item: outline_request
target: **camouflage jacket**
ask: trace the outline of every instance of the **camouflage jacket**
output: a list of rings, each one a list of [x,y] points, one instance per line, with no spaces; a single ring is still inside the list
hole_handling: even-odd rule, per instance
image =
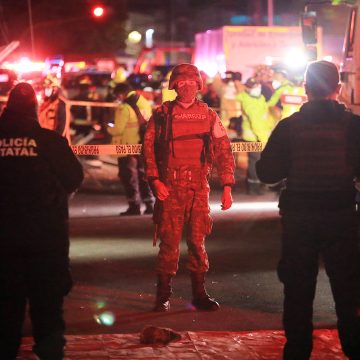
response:
[[[174,122],[180,125],[181,130],[180,135],[177,139],[184,140],[196,138],[201,138],[204,143],[205,155],[203,159],[198,159],[198,164],[211,170],[212,165],[216,166],[221,185],[230,185],[234,184],[234,170],[235,166],[229,140],[226,131],[222,125],[220,120],[216,113],[203,102],[196,100],[189,108],[185,108],[175,100],[167,102],[155,109],[153,116],[151,117],[145,134],[144,145],[144,151],[146,171],[147,178],[150,180],[158,178],[163,180],[163,175],[166,171],[169,163],[169,157],[174,155],[174,141],[177,138],[174,135]],[[199,129],[198,122],[202,122],[201,129],[201,134],[194,134],[194,127]],[[186,154],[185,145],[183,148]]]

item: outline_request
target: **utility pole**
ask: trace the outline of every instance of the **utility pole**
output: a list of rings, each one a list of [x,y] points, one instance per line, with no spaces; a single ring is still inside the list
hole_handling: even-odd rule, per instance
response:
[[[274,11],[273,0],[268,0],[268,26],[273,26],[273,21]]]
[[[8,31],[7,26],[4,15],[3,8],[2,4],[0,2],[0,28],[1,34],[5,43],[9,43]]]
[[[28,5],[29,23],[30,34],[31,38],[32,56],[34,59],[35,51],[34,35],[33,22],[32,15],[32,11],[31,0],[29,0],[27,1]]]
[[[263,25],[262,20],[262,1],[260,0],[253,0],[250,2],[248,2],[248,6],[249,12],[252,17],[252,25],[259,26],[259,25]]]

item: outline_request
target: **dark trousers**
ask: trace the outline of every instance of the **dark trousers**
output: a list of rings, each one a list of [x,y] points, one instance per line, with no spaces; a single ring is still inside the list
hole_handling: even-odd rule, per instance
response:
[[[148,183],[145,179],[144,162],[142,155],[131,155],[124,157],[118,158],[119,176],[121,180],[124,187],[126,196],[129,204],[140,205],[141,202],[148,203],[153,203],[154,201],[152,193]]]
[[[357,235],[358,226],[356,216],[352,209],[327,212],[285,212],[282,217],[283,230],[281,259],[278,268],[278,274],[281,281],[284,285],[284,307],[283,322],[287,341],[284,350],[284,359],[298,360],[309,359],[312,350],[313,310],[313,302],[315,294],[319,255],[323,257],[326,272],[329,278],[336,309],[339,336],[343,351],[349,358],[360,359],[360,318],[358,312],[360,308],[360,259]]]
[[[22,326],[25,315],[26,306],[28,302],[30,318],[32,322],[33,336],[35,344],[32,350],[43,360],[62,360],[65,342],[64,334],[65,326],[63,318],[63,298],[70,290],[72,284],[68,266],[68,260],[66,256],[53,256],[49,254],[40,254],[30,253],[22,254],[20,250],[13,251],[2,248],[0,258],[0,360],[14,360],[20,346],[22,334]]]
[[[262,194],[263,192],[263,185],[260,181],[257,175],[255,165],[258,160],[260,160],[261,153],[259,152],[249,152],[248,155],[248,165],[246,177],[246,185],[247,193],[250,194]]]
[[[247,181],[251,183],[259,184],[261,183],[257,175],[255,165],[258,160],[260,160],[261,153],[259,152],[249,152],[248,155],[248,162],[247,177]]]

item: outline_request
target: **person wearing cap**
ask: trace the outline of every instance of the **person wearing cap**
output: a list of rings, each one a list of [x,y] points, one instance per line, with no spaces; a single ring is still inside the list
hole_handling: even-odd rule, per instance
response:
[[[179,247],[184,227],[186,230],[186,239],[188,247],[188,269],[191,275],[193,298],[192,303],[195,309],[213,311],[219,309],[219,304],[207,294],[205,287],[205,275],[209,268],[209,263],[205,245],[205,237],[210,234],[212,226],[209,204],[209,186],[208,179],[213,163],[217,168],[217,172],[223,189],[222,200],[222,210],[228,210],[232,204],[231,188],[234,183],[234,161],[228,137],[217,114],[204,103],[197,99],[197,93],[202,87],[202,81],[198,69],[193,65],[184,63],[176,66],[171,75],[169,87],[177,92],[176,100],[167,102],[155,109],[154,114],[150,119],[145,135],[144,148],[146,174],[156,197],[155,209],[153,217],[156,227],[154,242],[159,234],[160,244],[156,269],[158,277],[155,311],[168,311],[170,306],[169,299],[172,292],[171,281],[178,271]]]
[[[67,132],[66,125],[66,114],[65,105],[64,101],[60,99],[60,81],[57,77],[49,76],[44,80],[43,97],[43,101],[39,108],[39,122],[41,127],[55,131],[61,135],[65,137]]]
[[[242,127],[241,136],[242,140],[249,142],[260,142],[266,144],[273,126],[273,120],[270,114],[265,98],[261,93],[261,83],[256,78],[252,77],[245,82],[245,91],[239,92],[236,97],[236,99],[241,106],[242,116]],[[248,152],[248,165],[246,177],[246,192],[250,195],[262,195],[264,192],[264,186],[261,182],[256,174],[255,165],[260,156],[260,152]]]
[[[33,88],[28,83],[19,83],[10,91],[6,107],[0,117],[0,190],[0,287],[0,360],[14,360],[20,347],[23,322],[27,303],[32,324],[34,343],[33,350],[41,360],[63,360],[65,341],[64,335],[65,327],[63,316],[63,300],[73,286],[69,269],[68,197],[73,192],[79,187],[83,179],[83,169],[68,144],[66,139],[54,131],[40,127],[37,115],[37,100]]]
[[[120,105],[116,108],[113,127],[108,127],[108,132],[112,137],[112,143],[117,145],[134,144],[142,143],[143,135],[147,123],[152,113],[152,109],[150,104],[143,96],[136,93],[128,83],[123,82],[115,86],[113,93]],[[121,216],[141,215],[141,204],[144,203],[146,207],[144,214],[152,214],[153,210],[154,198],[148,183],[145,178],[143,154],[135,154],[133,155],[118,156],[118,160],[119,176],[123,185],[128,203],[128,207],[126,211],[120,213]]]
[[[333,63],[324,61],[309,63],[305,76],[305,88],[309,101],[302,106],[300,111],[281,121],[273,131],[256,167],[260,180],[266,183],[274,183],[286,179],[286,187],[280,195],[279,205],[283,228],[281,257],[278,267],[278,276],[284,287],[284,305],[283,324],[285,329],[286,341],[283,354],[283,359],[309,359],[312,349],[313,307],[320,256],[322,256],[326,272],[329,278],[336,309],[338,331],[343,352],[350,359],[360,359],[360,258],[357,233],[359,225],[354,206],[355,196],[354,178],[360,178],[360,117],[353,114],[336,100],[340,89],[339,72]]]
[[[273,74],[272,87],[275,90],[271,97],[267,102],[270,110],[274,115],[278,121],[287,117],[288,117],[295,112],[300,110],[301,104],[291,103],[285,101],[284,96],[289,95],[293,95],[301,97],[305,94],[303,86],[296,86],[293,82],[289,80],[289,75],[285,70],[281,69],[275,69]]]

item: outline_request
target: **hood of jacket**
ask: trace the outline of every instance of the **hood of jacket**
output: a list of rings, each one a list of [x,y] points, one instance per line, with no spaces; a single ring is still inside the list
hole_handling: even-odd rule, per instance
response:
[[[40,126],[38,121],[38,117],[36,113],[32,113],[19,111],[10,111],[9,109],[5,108],[0,117],[0,132],[6,133],[21,132],[25,132],[34,130],[39,128]]]

